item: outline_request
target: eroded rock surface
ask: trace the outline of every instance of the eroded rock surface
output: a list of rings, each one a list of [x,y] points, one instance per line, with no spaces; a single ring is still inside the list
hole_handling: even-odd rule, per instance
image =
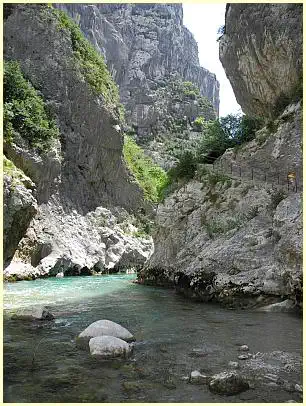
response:
[[[278,297],[291,298],[295,304],[301,305],[301,276],[302,260],[301,234],[302,228],[301,197],[300,193],[280,194],[279,190],[261,185],[224,178],[212,186],[213,174],[203,176],[202,181],[192,181],[167,198],[164,203],[159,205],[157,212],[157,231],[154,237],[155,251],[147,266],[140,274],[139,280],[145,283],[166,286],[175,286],[177,290],[187,296],[206,301],[218,301],[230,306],[257,306],[279,301]],[[283,213],[281,222],[277,219]]]
[[[238,102],[241,106],[244,112],[250,115],[270,118],[274,117],[278,109],[287,100],[295,96],[302,83],[302,4],[228,4],[225,22],[225,32],[220,41],[220,59],[233,88]]]

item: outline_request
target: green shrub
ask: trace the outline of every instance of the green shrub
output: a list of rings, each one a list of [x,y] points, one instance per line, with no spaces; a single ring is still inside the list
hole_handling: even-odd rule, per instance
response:
[[[194,127],[195,130],[200,132],[201,131],[203,130],[205,121],[205,118],[200,116],[195,119],[193,123]]]
[[[141,147],[139,147],[133,139],[128,136],[125,136],[123,154],[128,167],[135,177],[138,183],[144,191],[144,196],[148,201],[157,202],[162,199],[164,189],[168,186],[169,182],[168,176],[164,170],[152,162],[152,159],[145,155]]]
[[[102,94],[107,105],[117,110],[121,120],[124,116],[124,110],[119,101],[119,93],[117,85],[114,82],[108,70],[103,57],[84,36],[77,24],[70,19],[64,11],[57,9],[52,10],[59,20],[59,29],[67,29],[69,32],[75,57],[76,57],[79,62],[80,68],[88,83],[96,94]]]
[[[12,142],[16,135],[18,134],[29,142],[30,146],[42,151],[49,149],[53,139],[59,137],[59,131],[54,120],[51,119],[47,110],[44,102],[30,82],[25,79],[22,73],[18,62],[14,61],[4,63],[4,140],[9,143]]]
[[[197,166],[195,154],[191,151],[186,150],[179,158],[179,161],[177,165],[169,170],[168,173],[169,178],[173,181],[177,180],[178,179],[190,179],[194,177]]]
[[[213,161],[224,153],[226,149],[231,147],[235,144],[224,131],[219,120],[215,120],[206,123],[203,133],[203,136],[199,144],[197,151],[198,162],[203,163],[213,163]]]
[[[263,127],[264,123],[263,119],[259,118],[255,118],[244,115],[241,119],[239,131],[237,135],[237,140],[238,140],[240,144],[253,140],[255,136],[256,131]]]
[[[182,91],[184,95],[185,96],[192,99],[193,100],[198,96],[200,96],[200,92],[197,86],[191,82],[189,81],[184,81],[186,82],[182,82]]]
[[[22,185],[27,188],[31,189],[33,184],[30,178],[29,178],[25,175],[23,171],[16,167],[13,162],[8,159],[4,156],[3,157],[3,173],[11,178],[11,187],[13,188],[17,185]]]
[[[224,234],[231,230],[235,228],[239,228],[242,224],[244,220],[243,216],[238,216],[234,218],[222,219],[217,219],[213,218],[209,220],[204,216],[201,217],[201,223],[204,228],[205,228],[208,235],[211,239],[219,235]]]

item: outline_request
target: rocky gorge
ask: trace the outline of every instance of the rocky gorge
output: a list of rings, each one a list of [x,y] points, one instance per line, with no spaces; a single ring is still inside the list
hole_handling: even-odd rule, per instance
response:
[[[243,111],[258,123],[253,135],[209,160],[193,161],[210,125],[219,124],[219,84],[214,73],[200,66],[196,41],[183,23],[182,4],[11,4],[4,7],[4,208],[5,400],[11,402],[106,402],[204,402],[301,401],[303,392],[301,375],[302,247],[302,39],[302,6],[298,4],[227,4],[219,46],[220,60]]]

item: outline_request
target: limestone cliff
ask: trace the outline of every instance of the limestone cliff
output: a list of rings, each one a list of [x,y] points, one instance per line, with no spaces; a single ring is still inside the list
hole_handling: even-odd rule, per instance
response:
[[[220,41],[220,59],[233,88],[238,102],[246,114],[270,118],[274,118],[280,110],[301,92],[302,80],[302,4],[228,4],[225,22],[225,32]]]
[[[196,106],[195,98],[191,99],[185,108],[179,100],[173,100],[171,90],[172,75],[176,74],[180,81],[190,81],[198,87],[202,96],[206,96],[213,106],[210,110],[204,113],[204,117],[211,118],[218,114],[219,104],[219,84],[214,75],[199,65],[197,44],[189,30],[183,26],[183,14],[182,5],[178,4],[97,4],[93,5],[81,4],[58,4],[57,7],[65,10],[73,17],[87,37],[105,57],[108,67],[120,89],[121,100],[126,109],[128,124],[134,128],[140,140],[144,142],[160,133],[169,130],[169,123],[178,109],[181,117],[185,115],[191,117],[201,114],[201,109]]]
[[[220,41],[220,57],[231,82],[238,101],[247,113],[266,117],[268,122],[261,130],[257,131],[255,139],[238,148],[228,150],[213,166],[199,167],[196,178],[165,199],[164,203],[159,205],[157,212],[157,229],[154,238],[156,250],[138,279],[143,283],[173,286],[185,295],[206,301],[216,301],[232,306],[255,307],[289,298],[297,307],[302,304],[302,216],[301,212],[302,170],[302,124],[301,95],[298,91],[292,101],[292,93],[300,77],[301,38],[301,7],[297,5],[269,4],[236,4],[227,6],[225,33]],[[279,97],[282,92],[289,97],[279,106]],[[288,179],[288,173],[293,175],[293,184]]]
[[[35,183],[35,197],[27,196],[27,192],[20,186],[13,192],[9,175],[5,185],[6,210],[4,215],[8,224],[5,231],[8,235],[14,233],[15,237],[5,253],[5,261],[10,261],[15,254],[14,260],[25,261],[36,269],[30,269],[30,275],[53,274],[59,270],[76,273],[107,269],[129,263],[129,258],[135,258],[134,264],[145,261],[152,249],[152,242],[133,237],[133,230],[125,230],[116,225],[130,216],[127,211],[136,213],[149,208],[144,202],[142,192],[127,169],[122,157],[123,137],[119,129],[120,120],[119,107],[109,95],[116,90],[101,62],[91,68],[104,77],[98,84],[104,91],[98,91],[92,86],[97,77],[88,77],[75,49],[79,36],[77,31],[69,29],[69,24],[52,8],[40,5],[16,5],[6,8],[4,28],[4,55],[6,60],[18,62],[24,75],[39,93],[54,116],[60,132],[60,138],[44,151],[33,148],[25,138],[15,134],[13,140],[4,142],[4,152],[9,159]],[[31,208],[17,232],[17,220],[22,215],[18,211],[10,209],[11,200],[19,194],[21,205]],[[14,266],[6,273],[19,275]],[[28,225],[29,226],[15,253],[16,246]]]

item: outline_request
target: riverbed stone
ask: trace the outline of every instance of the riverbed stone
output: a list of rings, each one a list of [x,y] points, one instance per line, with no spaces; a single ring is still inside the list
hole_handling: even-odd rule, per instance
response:
[[[247,381],[241,376],[237,373],[232,371],[230,372],[226,371],[213,376],[211,381],[209,384],[209,388],[211,392],[222,395],[234,395],[242,392],[249,389],[249,385]]]
[[[89,339],[89,345],[90,353],[93,357],[101,359],[115,358],[120,357],[124,358],[128,356],[131,352],[131,346],[124,341],[116,337],[108,336],[100,336]]]
[[[239,347],[239,351],[249,351],[249,347],[246,345],[242,345]]]
[[[302,393],[303,391],[303,387],[301,385],[297,384],[294,386],[294,387],[296,391]]]
[[[54,315],[44,306],[34,306],[32,307],[26,308],[18,310],[13,316],[12,314],[12,319],[27,320],[29,321],[34,320],[50,320],[54,319]]]
[[[189,382],[192,384],[208,384],[211,379],[212,378],[208,376],[201,373],[200,371],[195,370],[193,371],[192,371],[190,375]]]
[[[112,321],[108,320],[98,320],[88,326],[77,338],[77,345],[81,348],[88,348],[88,344],[90,339],[95,337],[104,336],[112,336],[128,342],[135,340],[133,335],[126,329],[120,325]]]

